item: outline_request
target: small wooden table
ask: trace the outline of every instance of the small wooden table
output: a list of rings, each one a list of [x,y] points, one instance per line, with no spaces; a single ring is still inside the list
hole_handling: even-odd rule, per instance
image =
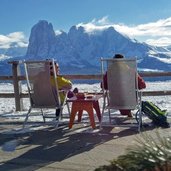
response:
[[[94,114],[93,109],[95,109],[99,122],[101,121],[101,114],[99,105],[99,101],[98,100],[103,96],[101,95],[86,95],[88,96],[84,96],[86,97],[82,99],[78,99],[77,97],[73,97],[67,100],[67,102],[72,102],[71,112],[69,124],[69,128],[72,128],[75,118],[75,117],[78,111],[78,122],[82,122],[81,121],[83,110],[87,111],[88,114],[90,119],[90,123],[93,129],[96,127],[94,118]]]

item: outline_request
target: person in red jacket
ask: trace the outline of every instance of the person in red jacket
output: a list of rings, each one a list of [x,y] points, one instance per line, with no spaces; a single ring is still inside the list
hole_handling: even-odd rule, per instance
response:
[[[142,77],[139,75],[138,76],[138,89],[142,89],[146,88],[146,84]],[[131,110],[125,109],[124,110],[120,110],[120,114],[123,115],[127,115],[128,117],[132,117],[132,115]],[[106,72],[103,78],[104,85],[104,89],[107,90],[108,90],[107,79],[107,72]],[[112,58],[124,58],[124,56],[120,54],[114,54],[116,55]],[[102,81],[101,83],[101,89],[102,87]]]

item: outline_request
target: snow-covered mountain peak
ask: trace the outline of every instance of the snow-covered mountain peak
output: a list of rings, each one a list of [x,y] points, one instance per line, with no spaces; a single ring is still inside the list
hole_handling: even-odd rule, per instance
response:
[[[129,58],[135,56],[142,61],[138,64],[142,68],[147,68],[146,65],[151,69],[164,69],[164,65],[166,69],[171,68],[171,66],[163,59],[167,58],[167,62],[170,57],[164,53],[165,49],[150,46],[144,43],[140,43],[134,39],[131,39],[127,36],[122,34],[117,31],[111,26],[101,26],[93,27],[90,30],[90,25],[77,25],[71,27],[68,33],[62,32],[56,36],[52,24],[46,21],[42,20],[36,24],[32,27],[26,58],[48,58],[53,57],[58,60],[61,65],[66,66],[74,66],[74,68],[81,66],[86,68],[90,67],[94,67],[96,68],[101,65],[99,61],[100,57],[112,57],[116,53],[120,53]],[[151,59],[153,62],[155,58],[156,65],[149,65]],[[160,55],[162,56],[163,60],[159,60]],[[163,51],[159,54],[158,50]]]
[[[32,60],[39,59],[55,58],[59,63],[62,67],[61,66],[63,72],[78,73],[82,72],[91,73],[100,72],[100,58],[102,57],[106,58],[112,57],[117,53],[122,53],[126,58],[133,57],[137,57],[138,61],[138,67],[141,69],[145,68],[151,70],[171,70],[171,65],[170,61],[171,56],[170,49],[159,47],[154,47],[149,45],[145,43],[141,43],[135,39],[131,39],[127,36],[120,33],[117,30],[110,26],[93,26],[91,29],[90,25],[77,25],[71,27],[68,33],[62,31],[54,32],[53,25],[45,20],[41,20],[32,27],[28,46],[26,55],[23,58]],[[0,53],[5,55],[9,54],[15,56],[14,49],[4,54],[4,51],[0,49]],[[82,70],[79,69],[82,68]]]

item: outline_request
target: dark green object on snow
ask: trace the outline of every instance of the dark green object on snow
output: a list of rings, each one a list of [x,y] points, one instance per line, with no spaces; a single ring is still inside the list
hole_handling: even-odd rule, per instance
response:
[[[167,110],[162,110],[157,106],[153,103],[149,101],[142,101],[142,111],[148,118],[152,120],[153,124],[157,126],[157,127],[161,127],[166,128],[170,127],[169,123],[167,121]]]

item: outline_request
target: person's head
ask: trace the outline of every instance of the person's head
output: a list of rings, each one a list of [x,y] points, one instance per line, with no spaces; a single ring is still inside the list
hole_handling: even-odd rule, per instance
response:
[[[59,64],[55,62],[54,62],[56,73],[56,75],[59,75]],[[50,64],[50,74],[53,75],[53,66],[51,61]]]
[[[113,58],[123,58],[125,57],[121,54],[115,54]]]

